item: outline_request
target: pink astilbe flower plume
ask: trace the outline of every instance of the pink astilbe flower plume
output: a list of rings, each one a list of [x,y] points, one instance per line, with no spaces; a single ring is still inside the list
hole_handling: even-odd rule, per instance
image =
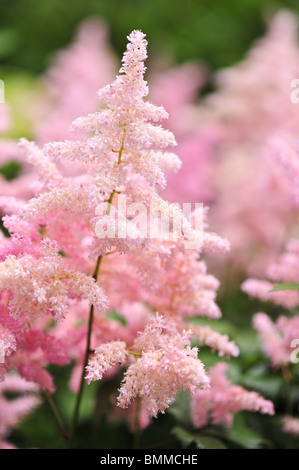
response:
[[[249,391],[240,386],[231,384],[226,377],[227,364],[220,363],[210,369],[209,374],[211,385],[210,389],[206,391],[198,390],[192,399],[191,408],[191,414],[193,423],[195,427],[201,427],[206,425],[210,421],[215,424],[221,423],[230,426],[233,424],[233,415],[243,410],[258,411],[264,414],[274,415],[274,410],[273,403],[265,399],[256,392]]]
[[[117,400],[118,407],[128,411],[129,418],[139,409],[141,414],[137,417],[145,427],[151,418],[165,412],[182,388],[192,395],[202,392],[202,403],[208,403],[210,381],[197,346],[192,347],[192,341],[209,347],[221,356],[238,356],[239,350],[232,340],[193,320],[203,316],[215,321],[222,316],[215,299],[220,283],[207,269],[205,255],[221,256],[231,248],[228,240],[209,230],[204,210],[202,228],[195,225],[201,209],[186,216],[180,207],[163,199],[161,191],[166,185],[166,171],[178,171],[182,162],[173,152],[176,141],[172,132],[158,124],[169,116],[163,108],[146,100],[149,90],[144,78],[147,40],[141,31],[133,31],[128,37],[128,45],[122,60],[122,66],[115,80],[98,91],[99,111],[75,119],[72,124],[73,138],[46,143],[42,149],[32,142],[22,139],[19,146],[38,177],[34,186],[34,197],[27,201],[19,195],[0,199],[0,206],[5,208],[4,226],[10,233],[10,239],[0,238],[0,335],[4,345],[5,361],[0,366],[1,379],[11,369],[53,394],[56,385],[47,368],[51,364],[63,365],[72,361],[74,365],[69,384],[72,391],[79,392],[75,409],[78,413],[85,379],[88,383],[109,378],[122,368],[124,372]],[[272,413],[271,405],[260,396],[214,377],[213,393],[223,393],[215,419],[228,422],[230,414],[242,409]],[[135,216],[134,210],[141,207],[146,212],[142,223]],[[230,392],[235,396],[233,402],[223,411]],[[161,229],[158,235],[147,231],[151,228]],[[74,173],[66,171],[68,167],[78,169]],[[112,314],[120,316],[121,321],[116,321]],[[165,229],[165,219],[170,230]]]
[[[170,214],[176,220],[181,219],[188,236],[188,224],[181,211],[161,198],[156,191],[156,184],[165,185],[165,180],[162,169],[166,167],[177,169],[180,159],[168,151],[165,155],[157,149],[176,145],[173,134],[154,123],[168,116],[164,109],[144,100],[148,93],[148,88],[143,76],[145,70],[144,61],[147,57],[145,35],[139,31],[135,31],[130,34],[128,48],[124,55],[120,74],[112,84],[105,87],[99,91],[100,102],[104,107],[98,112],[75,120],[72,126],[74,131],[80,135],[80,140],[48,143],[44,148],[45,154],[58,161],[70,160],[84,166],[86,171],[84,177],[70,181],[66,180],[31,200],[20,212],[26,220],[37,220],[51,211],[63,210],[68,216],[85,220],[95,235],[92,247],[92,253],[95,257],[103,254],[111,249],[97,234],[98,210],[99,204],[116,197],[120,192],[128,198],[132,197],[132,185],[139,201],[147,206],[151,204],[157,209]],[[119,246],[121,252],[125,250],[124,243],[128,243],[133,247],[141,239],[135,236],[130,240],[114,239],[115,244]],[[54,169],[49,164],[48,177],[56,175]],[[44,180],[45,176],[45,165],[42,169]],[[27,153],[29,148],[26,143]],[[32,152],[36,151],[32,146]],[[107,212],[107,223],[109,218]]]
[[[5,260],[0,263],[0,291],[8,291],[11,295],[8,305],[11,313],[14,317],[24,316],[26,322],[39,316],[43,313],[49,313],[54,316],[57,320],[64,318],[67,309],[68,301],[68,290],[71,289],[79,295],[81,295],[94,305],[101,310],[106,308],[106,299],[100,288],[93,279],[83,273],[77,272],[71,272],[65,269],[62,256],[59,255],[56,243],[47,239],[43,239],[35,256],[27,253],[19,257],[12,255],[7,256]]]
[[[126,370],[118,398],[118,406],[125,408],[137,397],[141,398],[144,406],[150,416],[156,417],[158,412],[162,412],[173,402],[176,395],[181,388],[186,389],[192,394],[199,388],[207,388],[210,383],[205,373],[204,364],[197,358],[198,348],[190,348],[190,340],[191,332],[183,332],[181,336],[178,332],[174,336],[171,328],[169,332],[163,317],[157,315],[146,327],[144,331],[138,335],[135,342],[127,351],[123,342],[117,342],[98,348],[95,353],[95,358],[91,359],[87,368],[88,373],[86,377],[88,381],[101,378],[104,370],[109,366],[116,363],[123,364],[129,354],[133,356],[133,362]]]

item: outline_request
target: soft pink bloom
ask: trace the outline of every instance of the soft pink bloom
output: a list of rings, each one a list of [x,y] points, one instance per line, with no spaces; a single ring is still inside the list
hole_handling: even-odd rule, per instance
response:
[[[114,365],[124,365],[125,362],[129,353],[126,348],[126,344],[121,341],[114,341],[116,342],[105,343],[98,347],[95,351],[93,358],[90,360],[86,369],[87,373],[85,378],[89,384],[92,381],[98,380],[102,379],[104,372]]]
[[[299,435],[299,419],[289,416],[285,416],[283,419],[283,430],[286,432],[294,435],[297,436]]]
[[[211,385],[210,389],[204,391],[198,390],[192,399],[191,408],[191,414],[193,423],[195,427],[201,427],[208,424],[210,420],[214,424],[222,423],[230,427],[233,423],[233,415],[239,412],[245,410],[263,413],[273,415],[274,411],[273,403],[265,399],[255,392],[249,391],[240,386],[230,384],[226,376],[227,363],[219,363],[210,369],[209,374]]]
[[[204,364],[197,358],[198,348],[190,348],[190,340],[191,332],[185,332],[181,334],[169,335],[163,318],[158,316],[145,329],[138,337],[131,350],[138,354],[135,362],[128,367],[121,385],[118,400],[118,406],[126,408],[137,396],[141,399],[150,416],[156,417],[159,411],[163,413],[174,400],[176,395],[181,388],[188,390],[192,395],[199,388],[208,388],[209,380],[205,373]]]
[[[54,316],[59,320],[65,317],[68,305],[68,297],[76,292],[77,296],[81,296],[86,299],[98,309],[102,310],[106,308],[106,299],[102,291],[92,278],[83,273],[69,271],[64,267],[63,258],[57,251],[57,244],[45,238],[41,243],[38,251],[34,255],[25,253],[18,257],[11,255],[7,256],[5,260],[0,263],[0,291],[8,291],[11,295],[8,304],[11,314],[16,317],[23,316],[25,323],[29,319],[33,319],[41,315],[41,313],[49,313]]]
[[[265,302],[270,301],[274,302],[276,304],[281,305],[289,309],[293,308],[299,304],[299,293],[296,291],[290,291],[286,290],[276,291],[271,292],[275,284],[268,281],[252,279],[247,279],[242,285],[242,290],[252,297],[256,297]]]
[[[221,357],[223,356],[228,357],[232,356],[235,357],[239,355],[239,349],[233,341],[230,341],[227,335],[220,334],[219,332],[215,331],[210,327],[208,326],[192,325],[192,331],[196,338],[198,342],[199,346],[205,345],[211,348],[212,351],[218,351],[218,355]]]
[[[202,128],[213,126],[218,129],[218,140],[213,153],[214,163],[210,183],[214,195],[211,203],[210,222],[212,229],[230,241],[232,248],[229,256],[223,259],[223,277],[229,262],[235,271],[245,272],[251,276],[262,275],[265,265],[273,260],[297,224],[297,210],[293,195],[296,172],[289,169],[296,166],[295,144],[298,132],[298,111],[290,96],[292,91],[291,83],[299,74],[298,62],[299,55],[297,25],[296,17],[287,11],[280,11],[272,18],[265,36],[255,43],[245,58],[239,63],[215,74],[216,90],[200,101],[199,112],[201,116],[199,124]],[[282,143],[280,136],[287,136],[290,144]],[[189,171],[193,173],[193,167],[190,162]],[[281,164],[285,168],[286,172],[281,172]],[[293,184],[288,184],[291,176]]]
[[[283,316],[279,317],[275,324],[265,313],[257,313],[253,319],[253,327],[257,330],[262,343],[262,346],[266,354],[270,359],[274,367],[281,367],[291,362],[291,354],[293,350],[291,346],[292,341],[299,337],[299,317],[288,318]]]
[[[40,402],[37,394],[38,388],[35,384],[28,382],[16,375],[8,375],[4,382],[0,383],[0,449],[15,449],[14,445],[6,441],[11,431],[16,428],[20,421],[33,412]],[[5,396],[7,392],[10,392],[18,394],[14,399],[9,399]]]
[[[70,381],[71,390],[78,392],[86,349],[90,306],[94,307],[89,347],[92,352],[85,374],[88,382],[111,377],[121,366],[127,368],[119,390],[118,405],[125,408],[130,405],[137,408],[141,399],[143,425],[171,404],[181,388],[193,393],[210,385],[204,365],[198,357],[198,347],[190,347],[193,338],[226,356],[238,354],[238,347],[225,336],[217,333],[210,328],[194,325],[186,319],[199,316],[217,319],[222,315],[215,299],[220,282],[208,272],[204,256],[208,254],[221,255],[230,249],[229,241],[209,231],[205,214],[203,226],[203,240],[193,249],[187,249],[184,242],[197,240],[198,234],[193,225],[196,214],[186,217],[181,208],[163,199],[161,191],[166,185],[166,172],[179,170],[182,161],[172,151],[177,142],[171,131],[161,126],[159,122],[169,116],[164,108],[147,101],[148,85],[144,78],[147,40],[141,31],[133,31],[128,37],[129,42],[122,60],[122,66],[116,79],[98,92],[99,110],[89,109],[79,112],[72,124],[73,136],[58,136],[63,140],[47,142],[42,149],[37,145],[24,139],[20,141],[24,156],[35,175],[34,196],[28,201],[19,194],[12,194],[13,198],[1,200],[6,213],[3,223],[12,235],[9,240],[1,240],[0,284],[1,296],[1,330],[10,354],[0,369],[2,378],[8,370],[17,370],[24,377],[39,384],[42,389],[54,392],[54,380],[46,369],[49,364],[63,365],[71,361],[74,365]],[[159,237],[143,236],[142,230],[132,217],[117,207],[124,195],[131,204],[142,203],[147,211],[153,210],[155,222],[161,216],[169,219],[173,232],[169,235],[163,226]],[[123,239],[118,233],[109,238],[102,238],[103,227],[113,229],[113,213],[117,214],[117,229],[129,231]],[[184,96],[177,106],[184,108],[194,94],[190,83],[190,95]],[[65,90],[64,74],[59,72],[57,78],[58,89]],[[65,117],[55,122],[62,130],[71,113]],[[95,258],[100,262],[99,279],[95,279]],[[197,148],[199,135],[190,144],[189,152]],[[185,130],[191,140],[196,128]],[[41,133],[36,142],[44,142]],[[121,322],[112,317],[119,314]],[[152,318],[155,310],[161,313]]]

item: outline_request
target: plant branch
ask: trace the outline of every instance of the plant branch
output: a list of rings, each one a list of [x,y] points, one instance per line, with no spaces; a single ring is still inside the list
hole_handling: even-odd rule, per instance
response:
[[[65,441],[68,441],[68,435],[65,429],[61,418],[56,406],[50,393],[46,390],[45,389],[44,393],[47,400],[52,411],[59,428],[62,436]]]
[[[87,340],[86,349],[82,371],[79,391],[77,397],[70,429],[70,438],[69,443],[71,449],[73,446],[75,433],[77,426],[78,419],[79,415],[79,411],[84,389],[85,383],[85,370],[88,363],[90,353],[90,349],[92,327],[94,311],[94,305],[91,305],[90,310],[88,323]],[[102,259],[102,256],[99,256],[97,262],[93,277],[96,281],[97,279],[99,270]]]

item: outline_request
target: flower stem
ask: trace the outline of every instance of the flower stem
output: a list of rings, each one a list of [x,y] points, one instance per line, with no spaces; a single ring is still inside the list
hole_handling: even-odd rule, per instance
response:
[[[285,384],[286,410],[285,410],[287,415],[292,416],[293,414],[294,382],[295,375],[296,373],[296,369],[293,369],[291,365],[289,366],[291,367],[286,366],[282,368],[282,372]]]
[[[86,349],[82,371],[80,385],[74,410],[70,431],[70,435],[69,444],[70,448],[72,448],[74,443],[74,438],[77,426],[80,406],[83,394],[85,383],[85,370],[88,363],[90,352],[90,348],[92,327],[94,311],[94,305],[91,305],[90,310],[88,324],[87,340]],[[99,256],[97,260],[96,266],[94,271],[93,278],[97,281],[98,274],[100,266],[102,260],[102,256]]]
[[[54,402],[50,393],[46,390],[45,389],[44,393],[52,411],[57,423],[60,430],[62,436],[65,441],[69,440],[68,439],[68,435],[65,429],[61,418]]]
[[[141,399],[142,398],[138,397],[136,399],[136,407],[135,420],[134,439],[134,449],[139,449],[140,447],[140,442],[141,432],[140,421],[141,403]]]
[[[85,370],[88,363],[89,357],[91,350],[90,346],[91,340],[92,325],[93,321],[94,309],[94,305],[91,305],[90,309],[88,325],[87,340],[85,356],[82,371],[80,385],[73,414],[70,431],[69,445],[71,449],[74,443],[74,439],[78,421],[79,413],[80,406],[83,394],[85,383]],[[98,257],[93,277],[97,282],[98,273],[103,256],[102,255]],[[120,150],[118,152],[118,166],[121,162],[122,155],[124,148],[124,144],[126,129],[124,128],[123,138]],[[108,205],[107,214],[109,214],[111,205],[116,191],[113,189],[108,200]]]

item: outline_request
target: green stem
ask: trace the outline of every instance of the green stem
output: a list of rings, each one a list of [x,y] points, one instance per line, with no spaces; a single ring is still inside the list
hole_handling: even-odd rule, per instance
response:
[[[74,442],[74,438],[77,426],[80,406],[82,398],[85,385],[85,370],[88,363],[90,352],[90,348],[92,327],[94,311],[94,305],[91,305],[88,324],[87,341],[85,354],[81,377],[80,386],[74,410],[70,431],[70,435],[69,444],[72,449]],[[97,279],[99,270],[102,258],[102,256],[99,256],[97,262],[93,277],[96,281]]]
[[[55,404],[50,393],[46,390],[44,393],[51,409],[55,418],[59,428],[62,436],[65,441],[69,440],[68,439],[68,436],[63,424],[62,420],[57,409]]]
[[[89,316],[87,337],[87,341],[85,354],[81,377],[80,385],[79,390],[76,401],[70,430],[70,434],[69,445],[71,449],[74,443],[74,439],[78,421],[79,413],[80,406],[82,398],[85,385],[85,370],[88,363],[89,357],[91,350],[90,346],[93,320],[94,312],[94,305],[91,305]],[[124,129],[123,137],[121,147],[118,153],[118,166],[121,162],[121,159],[124,148],[124,144],[126,129]],[[97,280],[98,274],[103,255],[98,257],[98,258],[95,270],[93,276],[96,282]],[[116,192],[117,191],[113,190],[108,200],[109,205],[108,207],[107,214],[109,214],[113,198]]]
[[[140,397],[137,397],[136,400],[136,407],[135,420],[134,439],[134,449],[139,449],[140,447],[140,440],[141,434],[140,421],[141,401]]]
[[[294,415],[293,414],[293,399],[294,385],[293,381],[294,381],[295,372],[291,367],[285,366],[282,371],[285,384],[286,407],[286,414],[290,416]]]

